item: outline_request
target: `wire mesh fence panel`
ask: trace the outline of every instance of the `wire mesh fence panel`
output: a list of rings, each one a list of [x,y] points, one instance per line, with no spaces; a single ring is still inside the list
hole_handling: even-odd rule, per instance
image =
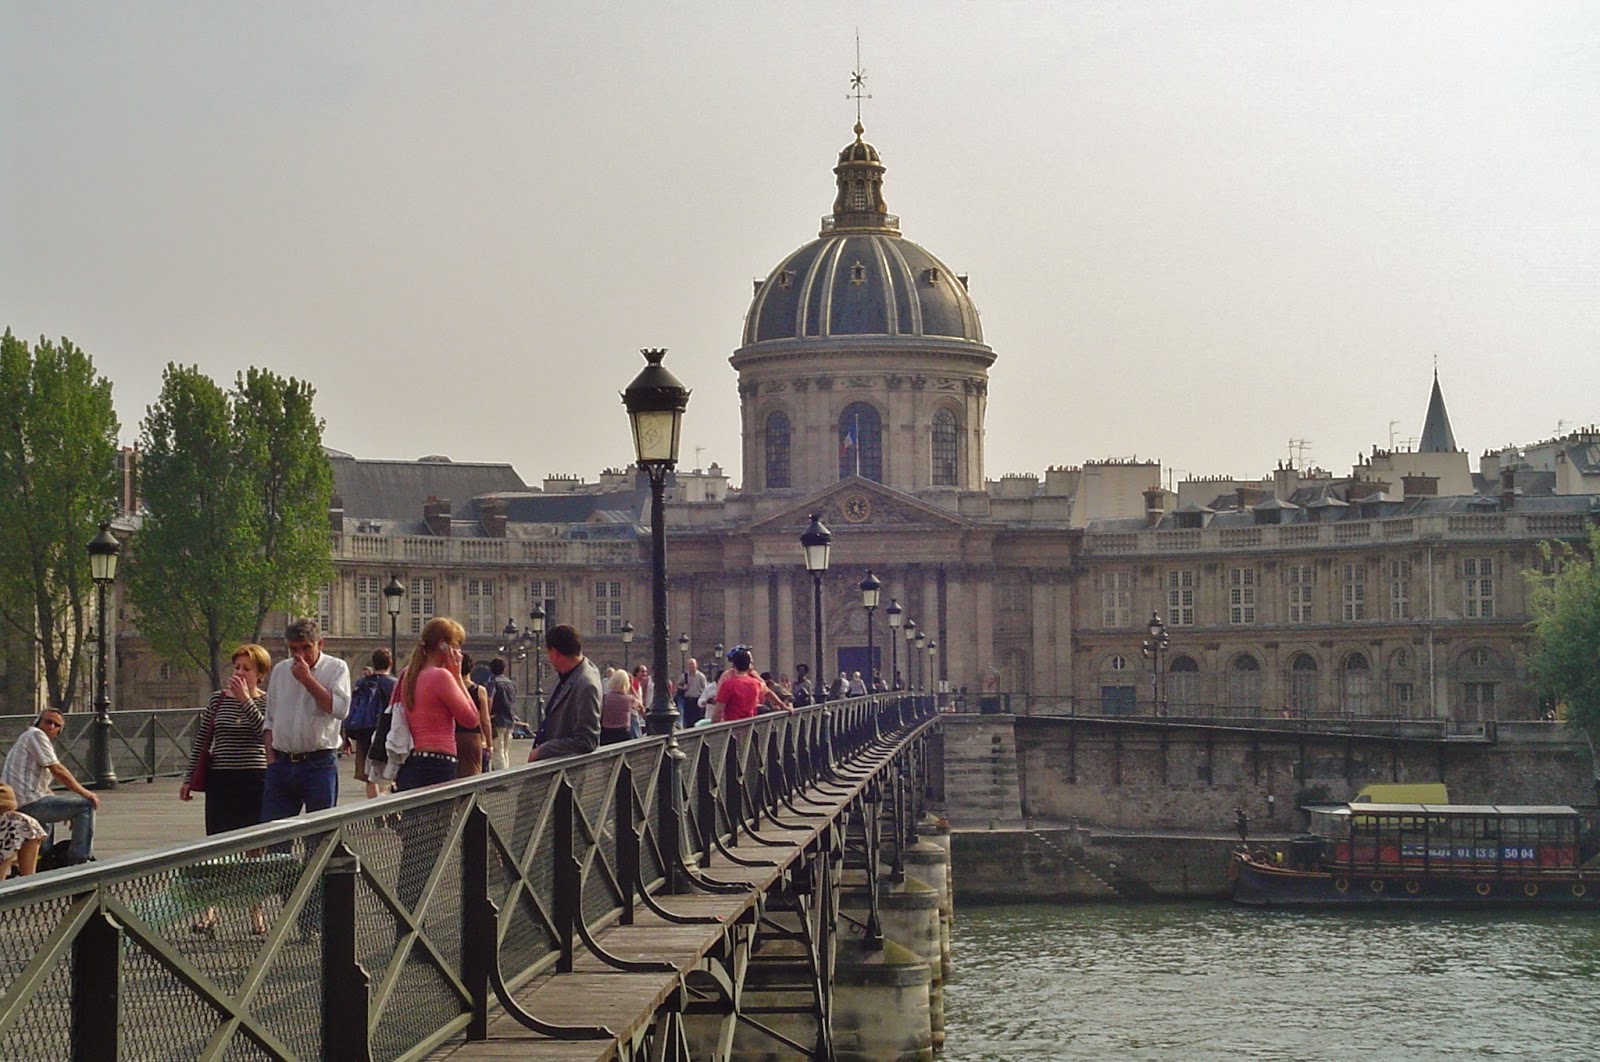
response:
[[[16,1021],[0,1039],[0,1058],[9,1061],[67,1057],[70,1047],[70,1020],[71,948],[61,951],[42,972],[42,980],[36,983],[33,998],[18,1011]],[[0,911],[0,998],[8,1002],[29,987],[18,980],[70,911],[71,901],[63,896],[36,904]]]
[[[631,771],[634,805],[633,817],[636,827],[641,830],[640,877],[644,886],[649,887],[664,877],[664,868],[657,852],[660,843],[654,832],[657,814],[658,774],[665,751],[665,743],[631,750],[627,754],[627,761]]]
[[[501,937],[500,956],[501,968],[508,980],[515,980],[555,955],[557,945],[551,918],[554,891],[553,870],[548,844],[540,847],[541,823],[550,805],[555,776],[549,774],[523,778],[513,787],[492,789],[479,795],[493,833],[500,837],[509,854],[491,840],[490,849],[490,896],[500,909]]]

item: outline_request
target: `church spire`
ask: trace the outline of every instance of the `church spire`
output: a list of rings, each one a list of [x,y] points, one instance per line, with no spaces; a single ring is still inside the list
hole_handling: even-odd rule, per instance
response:
[[[1419,453],[1435,453],[1456,452],[1457,448],[1446,409],[1437,373],[1435,368],[1433,385],[1419,445]]]

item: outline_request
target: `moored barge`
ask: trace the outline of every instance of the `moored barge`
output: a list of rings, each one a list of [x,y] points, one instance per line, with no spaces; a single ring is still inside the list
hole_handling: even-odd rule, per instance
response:
[[[1569,806],[1386,804],[1348,804],[1310,808],[1310,831],[1279,849],[1240,845],[1229,866],[1234,901],[1254,905],[1439,904],[1467,906],[1581,906],[1600,900],[1600,866],[1589,866],[1589,824],[1585,815]]]

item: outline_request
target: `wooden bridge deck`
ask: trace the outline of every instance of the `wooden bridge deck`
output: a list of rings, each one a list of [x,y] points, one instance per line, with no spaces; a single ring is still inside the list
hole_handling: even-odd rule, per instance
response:
[[[733,926],[752,917],[763,894],[847,807],[873,775],[896,754],[896,749],[870,752],[835,771],[838,781],[802,790],[806,810],[822,817],[780,816],[777,821],[796,829],[763,828],[759,835],[771,844],[754,843],[746,837],[732,850],[743,859],[771,861],[771,866],[745,866],[716,853],[702,872],[711,880],[749,884],[750,891],[740,894],[696,892],[654,896],[663,908],[675,914],[719,917],[721,922],[686,925],[669,922],[640,904],[632,925],[613,924],[594,935],[598,945],[619,958],[672,963],[675,973],[628,973],[607,965],[578,944],[571,973],[546,973],[531,980],[513,994],[521,1008],[548,1023],[573,1026],[602,1025],[617,1032],[617,1039],[565,1040],[539,1035],[492,1004],[487,1040],[453,1041],[436,1050],[429,1058],[454,1062],[508,1062],[513,1059],[540,1062],[602,1062],[613,1057],[619,1043],[628,1041],[648,1023],[686,975],[722,944]]]

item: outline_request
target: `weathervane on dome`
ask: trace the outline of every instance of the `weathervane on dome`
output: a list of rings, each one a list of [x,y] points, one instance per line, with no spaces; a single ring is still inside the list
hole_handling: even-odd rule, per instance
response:
[[[859,30],[856,31],[856,66],[851,75],[851,86],[852,92],[845,97],[854,100],[856,105],[857,126],[856,130],[858,137],[864,131],[861,127],[861,100],[866,99],[873,99],[872,95],[863,91],[867,77],[867,73],[861,64],[860,53]]]

